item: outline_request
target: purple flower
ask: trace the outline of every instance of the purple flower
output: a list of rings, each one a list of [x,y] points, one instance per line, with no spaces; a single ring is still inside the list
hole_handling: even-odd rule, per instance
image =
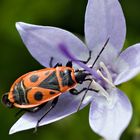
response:
[[[92,50],[92,57],[88,65],[81,64],[86,70],[91,72],[94,78],[92,85],[95,89],[99,90],[99,93],[88,91],[88,92],[83,102],[82,101],[81,109],[90,103],[89,123],[94,132],[98,134],[108,140],[115,140],[119,139],[122,133],[129,123],[131,119],[132,115],[132,109],[131,104],[129,100],[122,91],[116,88],[116,86],[132,78],[140,72],[140,44],[136,44],[121,52],[124,43],[126,32],[126,28],[124,16],[120,5],[118,0],[88,0],[85,16],[85,33],[86,45],[79,39],[76,36],[69,32],[58,28],[46,26],[40,26],[32,25],[20,22],[16,23],[17,30],[18,30],[24,43],[29,51],[36,60],[45,67],[49,67],[49,63],[51,56],[55,57],[53,63],[62,62],[64,66],[70,58],[75,58],[81,60],[86,60],[88,53],[88,49]],[[61,119],[67,116],[76,112],[80,101],[84,93],[77,96],[72,95],[68,93],[64,93],[60,98],[55,108],[41,121],[40,126],[48,124]],[[49,103],[45,107],[36,113],[27,113],[22,116],[13,126],[10,131],[10,134],[35,127],[37,121],[42,113],[49,107]],[[87,66],[93,63],[95,59],[101,50],[104,44],[109,37],[107,45],[96,63],[93,69],[88,69]],[[79,62],[77,66],[75,62],[74,68],[78,68]],[[67,50],[70,55],[69,56],[65,50]],[[76,87],[80,89],[82,87],[78,86]],[[98,74],[97,78],[94,74]],[[88,86],[85,84],[81,86]],[[64,46],[60,46],[61,43]]]

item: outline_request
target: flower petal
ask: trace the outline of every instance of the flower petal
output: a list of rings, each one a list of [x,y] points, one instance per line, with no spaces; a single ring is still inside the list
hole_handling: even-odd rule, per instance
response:
[[[53,122],[57,121],[74,113],[77,112],[78,107],[82,97],[83,97],[84,92],[78,95],[72,95],[69,93],[65,93],[60,96],[57,104],[45,117],[40,123],[39,126],[46,125]],[[10,130],[9,134],[12,134],[21,131],[33,128],[35,128],[37,121],[41,116],[50,106],[50,101],[45,107],[38,111],[34,113],[26,113],[14,124]],[[89,91],[88,92],[84,100],[81,105],[81,109],[87,105],[93,98],[93,92]]]
[[[60,44],[59,47],[60,50],[63,55],[70,60],[78,65],[85,70],[91,74],[92,74],[93,78],[95,78],[96,76],[97,79],[100,78],[96,71],[97,70],[92,69],[85,64],[79,61],[78,61],[76,57],[72,55],[68,49],[69,48],[64,45],[66,44]]]
[[[46,67],[50,67],[49,64],[51,57],[54,57],[53,64],[54,62],[54,65],[59,62],[63,63],[63,65],[67,63],[68,60],[61,54],[57,48],[60,43],[64,43],[70,49],[71,53],[77,56],[79,60],[83,58],[83,51],[85,56],[87,56],[88,52],[88,50],[85,46],[81,40],[71,33],[69,32],[58,28],[46,26],[39,26],[28,24],[22,22],[18,22],[17,24],[16,22],[16,27],[19,32],[22,39],[27,48],[33,57],[40,63],[44,66]]]
[[[127,48],[127,49],[120,54],[121,59],[122,58],[128,63],[130,68],[132,69],[136,67],[139,67],[140,65],[140,43],[138,44],[136,44]]]
[[[122,9],[118,1],[119,0],[88,0],[88,3],[85,16],[85,35],[87,44],[90,49],[94,51],[94,55],[97,56],[97,55],[102,48],[103,44],[105,43],[108,38],[110,38],[109,42],[110,42],[112,48],[113,46],[117,53],[120,52],[120,51],[123,46],[124,41],[125,39],[126,31],[126,27],[125,20]],[[109,49],[107,46],[106,49]]]
[[[120,56],[116,62],[118,66],[119,64],[118,71],[119,75],[117,77],[115,81],[116,86],[117,85],[123,82],[125,82],[129,80],[135,76],[139,73],[140,73],[140,44],[136,44],[128,48],[120,54]],[[123,64],[122,62],[123,60]]]
[[[112,91],[110,95],[112,100],[109,103],[104,97],[98,96],[97,95],[94,101],[93,99],[90,109],[89,120],[91,128],[97,133],[103,137],[107,140],[118,140],[120,137],[122,133],[128,125],[131,119],[132,115],[132,108],[131,104],[129,100],[124,94],[123,92],[118,89],[116,89]]]

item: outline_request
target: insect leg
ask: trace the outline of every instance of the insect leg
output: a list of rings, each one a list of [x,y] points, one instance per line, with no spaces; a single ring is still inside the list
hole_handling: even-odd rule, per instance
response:
[[[33,112],[33,113],[38,111],[48,103],[47,101],[46,103],[44,103],[38,106],[32,108],[24,109],[25,111],[29,112]]]
[[[25,108],[27,109],[23,108],[25,109],[21,109],[15,114],[15,118],[16,117],[22,113],[23,112],[32,112],[33,113],[39,110],[44,106],[48,103],[47,102],[45,103],[40,105],[32,108],[27,108],[29,109]]]
[[[68,61],[66,65],[68,67],[72,68],[72,61]]]
[[[53,62],[54,58],[52,57],[51,56],[49,64],[50,68],[54,67],[55,68],[58,66],[62,66],[62,64],[60,63],[58,63],[54,66],[53,67]]]
[[[85,64],[87,64],[91,58],[91,54],[92,52],[93,51],[89,50],[89,56],[87,60],[86,61],[80,60],[79,61]]]
[[[62,66],[62,63],[58,63],[53,67],[55,68],[59,66]]]
[[[79,91],[75,89],[71,89],[70,92],[71,94],[76,95],[80,94],[81,92],[85,91],[85,92],[78,106],[77,111],[79,111],[82,103],[88,91],[90,90],[91,91],[98,92],[100,91],[90,88],[89,88],[92,82],[92,80],[87,88],[86,87],[82,89]],[[87,80],[89,80],[88,78]]]
[[[92,80],[91,80],[88,86],[85,90],[85,92],[81,100],[77,109],[77,111],[79,111],[82,103],[85,98],[85,97],[87,93],[89,89],[90,91],[90,87],[92,83]],[[94,90],[94,92],[100,92],[98,90]]]
[[[49,65],[51,69],[53,66],[53,59],[55,58],[51,57],[50,60]]]
[[[37,122],[34,132],[34,133],[37,132],[37,127],[38,129],[39,124],[44,117],[54,108],[58,101],[58,98],[60,97],[56,97],[52,102],[50,107],[49,108],[42,116]]]
[[[88,90],[96,92],[97,92],[99,91],[91,88],[85,88],[87,87],[84,88],[79,91],[76,89],[74,89],[74,88],[69,91],[72,95],[78,95],[84,91]]]

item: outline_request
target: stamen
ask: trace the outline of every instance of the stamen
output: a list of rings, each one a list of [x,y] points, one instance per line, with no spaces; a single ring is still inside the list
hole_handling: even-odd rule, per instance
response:
[[[93,80],[93,82],[92,82],[95,87],[95,89],[99,90],[104,97],[106,97],[107,100],[110,101],[110,99],[109,95],[102,86]]]
[[[106,72],[107,78],[112,84],[113,82],[112,77],[108,69],[104,63],[102,62],[100,62],[100,67],[103,68],[104,71]]]
[[[115,88],[115,85],[108,79],[102,74],[100,70],[97,70],[97,72],[103,79],[105,81],[114,88]]]

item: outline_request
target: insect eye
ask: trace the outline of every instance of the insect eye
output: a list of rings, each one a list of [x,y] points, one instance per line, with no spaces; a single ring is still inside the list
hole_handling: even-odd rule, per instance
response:
[[[9,101],[8,97],[8,93],[5,93],[2,97],[2,102],[6,107],[10,108],[14,105]]]

